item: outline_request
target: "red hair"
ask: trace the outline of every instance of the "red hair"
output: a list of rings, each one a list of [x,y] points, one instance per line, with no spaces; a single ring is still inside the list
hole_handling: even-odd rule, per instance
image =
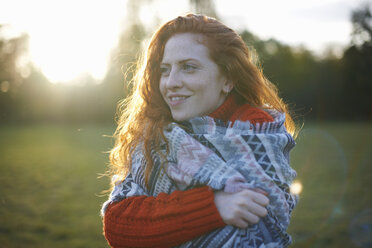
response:
[[[275,109],[287,114],[285,124],[288,131],[293,134],[295,130],[295,126],[288,112],[287,107],[279,97],[275,86],[265,78],[262,72],[254,62],[253,56],[240,36],[234,31],[215,19],[200,15],[189,14],[185,16],[180,16],[162,25],[154,34],[146,51],[142,64],[133,80],[134,85],[132,94],[118,105],[119,114],[118,126],[114,135],[116,140],[115,145],[110,154],[111,170],[110,175],[118,175],[122,181],[131,168],[132,156],[134,148],[141,144],[147,162],[145,177],[147,183],[153,163],[151,155],[152,149],[158,150],[160,141],[165,139],[163,135],[163,128],[172,121],[171,113],[159,90],[160,73],[160,66],[163,56],[165,44],[174,35],[180,33],[193,33],[202,35],[202,42],[209,50],[210,57],[218,66],[220,70],[233,84],[235,90],[241,101],[256,107]]]

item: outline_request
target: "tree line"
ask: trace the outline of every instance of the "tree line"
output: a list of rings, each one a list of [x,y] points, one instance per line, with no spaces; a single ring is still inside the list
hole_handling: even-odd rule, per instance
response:
[[[325,120],[370,121],[372,117],[372,35],[372,18],[370,5],[364,5],[352,11],[350,20],[353,26],[353,32],[350,38],[350,44],[343,51],[340,57],[330,52],[321,57],[315,55],[304,47],[292,47],[274,39],[262,40],[247,30],[240,33],[247,45],[255,50],[259,56],[259,61],[267,78],[277,85],[280,94],[289,105],[296,118],[301,122],[305,120],[321,121]],[[82,75],[78,85],[51,84],[41,71],[29,63],[25,65],[20,62],[27,52],[28,36],[24,35],[10,39],[4,38],[1,33],[4,26],[0,26],[0,123],[25,122],[47,122],[70,123],[93,122],[113,122],[117,103],[127,95],[129,90],[128,84],[133,74],[133,69],[144,39],[148,38],[149,33],[145,26],[131,16],[126,29],[121,35],[117,46],[112,52],[112,59],[107,73],[104,79],[98,82],[89,75]],[[212,1],[201,1],[189,0],[196,10],[201,10],[215,16]],[[129,1],[130,13],[138,16],[141,1]]]

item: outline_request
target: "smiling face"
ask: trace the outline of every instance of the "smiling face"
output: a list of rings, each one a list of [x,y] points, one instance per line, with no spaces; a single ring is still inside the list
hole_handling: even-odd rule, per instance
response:
[[[199,42],[203,38],[202,35],[187,33],[173,35],[167,42],[165,46],[163,58],[161,66],[160,91],[165,101],[170,108],[173,119],[177,121],[183,121],[198,116],[208,115],[218,108],[224,101],[228,92],[232,89],[232,84],[221,74],[217,65],[209,57],[209,51],[207,47]]]

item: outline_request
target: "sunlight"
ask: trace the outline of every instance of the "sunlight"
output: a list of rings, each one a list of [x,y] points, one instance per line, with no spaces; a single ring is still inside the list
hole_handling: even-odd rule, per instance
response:
[[[120,5],[118,2],[110,1],[105,2],[95,1],[70,1],[70,3],[63,2],[55,3],[49,3],[48,9],[53,17],[47,25],[35,25],[30,41],[30,44],[33,49],[31,56],[48,78],[53,82],[65,82],[76,78],[83,73],[88,73],[97,79],[102,79],[105,74],[108,61],[109,61],[109,52],[115,45],[119,30],[119,17],[122,17],[124,13],[117,13]]]
[[[290,187],[290,192],[293,194],[297,195],[301,193],[303,188],[302,183],[298,181],[294,181]]]
[[[70,0],[60,1],[38,0],[8,0],[0,4],[0,23],[9,23],[17,30],[28,33],[30,37],[29,44],[30,59],[45,75],[52,82],[66,82],[74,80],[83,74],[90,74],[96,79],[102,79],[106,72],[111,50],[116,46],[120,32],[128,26],[125,20],[128,0],[118,0],[96,1],[82,0],[76,1]],[[266,0],[258,1],[253,3],[242,0],[225,1],[221,0],[215,0],[215,6],[221,20],[234,29],[240,30],[246,28],[263,39],[274,38],[290,45],[296,46],[304,44],[311,50],[322,54],[325,45],[346,44],[351,28],[348,18],[350,9],[363,0],[352,1],[344,0],[322,0],[304,1],[286,0],[280,1]],[[137,2],[142,4],[138,18],[149,28],[154,29],[160,23],[185,13],[189,10],[189,0],[158,0]],[[273,21],[263,21],[269,17]]]
[[[33,1],[19,1],[16,0],[12,2],[14,10],[18,10],[21,5],[22,9],[20,13],[16,11],[13,13],[18,13],[18,24],[23,24],[23,28],[30,36],[30,41],[29,48],[30,58],[34,63],[45,75],[50,81],[62,83],[73,80],[83,73],[88,73],[97,79],[103,78],[106,72],[110,51],[115,46],[120,30],[120,21],[124,18],[125,2],[119,0],[101,1],[47,1],[43,0]],[[33,9],[30,12],[24,11],[26,9]]]

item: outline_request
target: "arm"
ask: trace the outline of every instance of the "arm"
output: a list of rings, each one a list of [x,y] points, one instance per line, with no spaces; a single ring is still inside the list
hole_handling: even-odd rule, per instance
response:
[[[208,186],[184,191],[176,191],[169,195],[164,193],[160,194],[158,197],[138,196],[133,196],[125,199],[119,202],[109,204],[104,215],[104,236],[112,247],[169,247],[177,245],[190,240],[227,224],[233,225],[241,228],[245,228],[250,224],[258,223],[260,217],[264,217],[267,213],[265,207],[268,203],[268,199],[264,196],[263,192],[256,192],[249,190],[245,190],[234,194],[221,191],[213,192]]]
[[[226,225],[222,220],[218,211],[214,203],[214,193],[208,186],[184,191],[176,191],[171,194],[160,193],[157,197],[141,196],[133,196],[125,199],[119,202],[110,203],[106,209],[103,222],[104,226],[104,234],[107,240],[112,247],[170,247],[175,246],[218,228]]]

